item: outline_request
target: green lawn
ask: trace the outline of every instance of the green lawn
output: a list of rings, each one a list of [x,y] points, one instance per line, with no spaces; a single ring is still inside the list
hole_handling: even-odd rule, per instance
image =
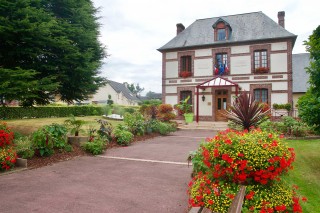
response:
[[[39,128],[45,125],[47,125],[53,123],[63,124],[66,119],[68,119],[68,117],[64,117],[60,118],[46,118],[28,119],[8,120],[5,121],[12,130],[20,133],[26,135],[28,135],[35,131]],[[100,116],[87,116],[83,117],[76,117],[76,119],[87,121],[86,122],[82,129],[86,131],[91,127],[96,128],[94,129],[99,129],[99,123],[95,120],[102,119],[102,117]],[[121,121],[107,120],[115,127],[118,124],[123,122]]]
[[[320,153],[319,155],[320,147],[320,140],[287,140],[289,146],[294,148],[296,155],[296,159],[293,165],[295,169],[290,170],[288,176],[285,177],[287,181],[291,184],[295,184],[299,186],[299,194],[308,198],[308,202],[302,203],[303,211],[306,212],[319,212],[320,185]]]

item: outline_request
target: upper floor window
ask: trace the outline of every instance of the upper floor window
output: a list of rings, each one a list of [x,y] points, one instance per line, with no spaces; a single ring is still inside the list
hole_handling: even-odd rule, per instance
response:
[[[228,65],[228,57],[227,53],[217,53],[215,59],[214,71],[215,75],[219,75],[228,74],[229,70]]]
[[[182,56],[180,59],[180,74],[179,72],[180,77],[188,77],[192,75],[192,57],[190,56]]]
[[[254,89],[254,97],[255,101],[261,102],[268,103],[268,89]]]
[[[254,68],[255,72],[260,73],[264,73],[269,71],[268,62],[268,57],[267,50],[256,50],[258,51],[254,51]]]
[[[226,29],[224,28],[222,29],[218,29],[217,32],[217,40],[220,41],[226,40]]]

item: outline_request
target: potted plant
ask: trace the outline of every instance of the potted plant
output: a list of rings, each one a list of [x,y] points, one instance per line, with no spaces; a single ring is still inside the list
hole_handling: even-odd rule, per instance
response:
[[[176,105],[176,106],[178,109],[184,116],[186,123],[190,123],[193,122],[194,113],[192,111],[192,105],[188,103],[188,102],[190,98],[190,96],[187,97],[187,98],[179,102],[181,103]]]
[[[83,120],[77,120],[74,115],[70,115],[72,116],[64,122],[67,127],[70,131],[71,134],[74,134],[74,136],[68,136],[68,141],[71,145],[72,144],[80,145],[81,142],[88,141],[88,137],[86,136],[79,136],[79,132],[81,131],[81,127],[85,124],[85,121]]]

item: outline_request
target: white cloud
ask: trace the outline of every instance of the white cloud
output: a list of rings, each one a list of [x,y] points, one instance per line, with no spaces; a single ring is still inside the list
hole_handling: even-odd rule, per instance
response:
[[[252,12],[261,11],[277,22],[277,15],[278,11],[285,11],[285,26],[287,30],[299,36],[298,37],[292,53],[297,53],[306,52],[302,42],[307,39],[314,29],[319,25],[320,15],[317,8],[312,0],[271,0],[267,1],[253,0],[242,1],[236,0],[230,0],[226,2],[207,0],[200,0],[196,1],[186,0],[164,0],[160,1],[140,0],[131,1],[127,0],[93,0],[95,7],[101,7],[99,15],[101,16],[100,23],[102,24],[101,31],[101,42],[107,46],[110,57],[106,59],[106,63],[102,68],[102,75],[107,77],[112,80],[120,82],[138,83],[145,88],[145,93],[150,90],[156,92],[161,92],[161,64],[162,56],[156,49],[162,46],[174,37],[176,32],[176,23],[182,23],[187,27],[197,19]]]

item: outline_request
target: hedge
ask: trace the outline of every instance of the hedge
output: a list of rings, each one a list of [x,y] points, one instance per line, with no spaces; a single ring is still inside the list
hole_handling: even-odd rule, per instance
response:
[[[51,107],[31,107],[27,108],[19,107],[0,107],[0,119],[4,120],[9,119],[35,118],[58,117],[67,117],[71,115],[72,114],[75,116],[83,116],[98,115],[102,115],[103,111],[102,107],[96,106],[75,106],[57,107],[53,107],[49,106]]]

